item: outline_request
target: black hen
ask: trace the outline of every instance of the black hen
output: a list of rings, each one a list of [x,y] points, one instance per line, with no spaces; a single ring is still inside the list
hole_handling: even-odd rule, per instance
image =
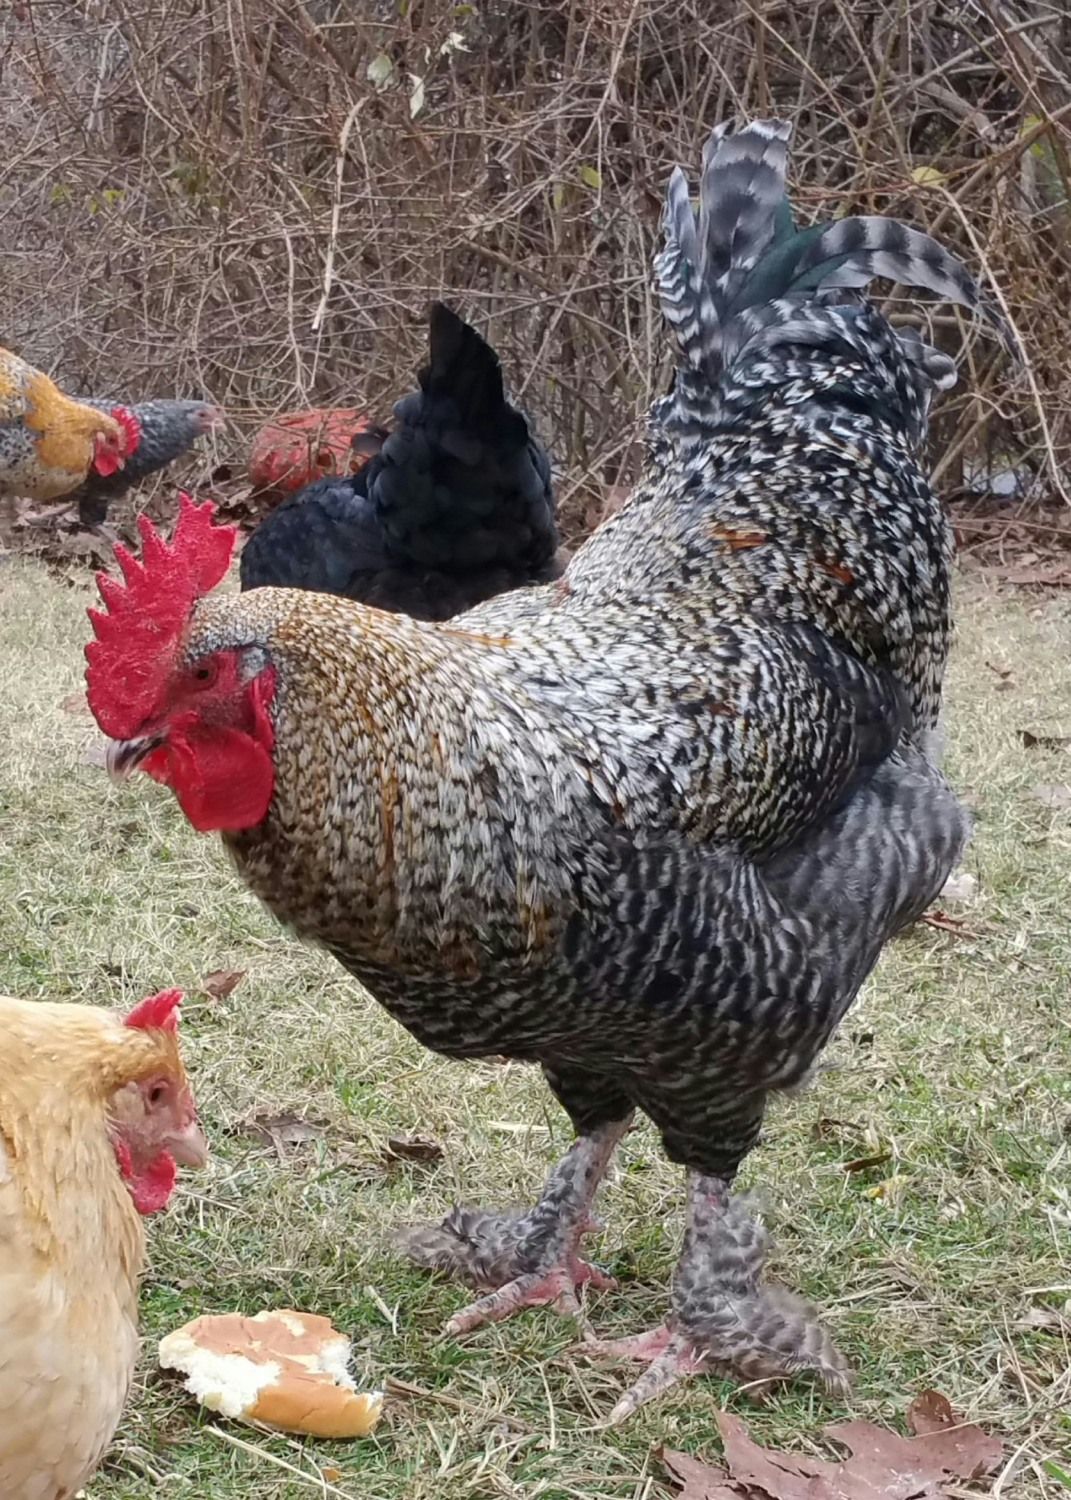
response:
[[[220,409],[205,401],[161,399],[134,405],[98,399],[79,398],[86,405],[109,412],[120,406],[135,419],[138,432],[137,442],[128,453],[124,466],[106,477],[92,472],[71,498],[77,500],[80,521],[85,525],[96,526],[106,519],[110,504],[150,475],[160,470],[187,452],[198,438],[208,432],[223,419]]]
[[[422,619],[446,619],[498,593],[556,577],[561,570],[549,460],[522,413],[506,400],[498,356],[478,333],[442,303],[434,303],[430,313],[430,360],[418,375],[420,389],[399,401],[394,409],[397,422],[379,452],[359,474],[343,478],[328,477],[311,484],[269,514],[248,541],[239,563],[242,590],[274,585],[330,593]]]

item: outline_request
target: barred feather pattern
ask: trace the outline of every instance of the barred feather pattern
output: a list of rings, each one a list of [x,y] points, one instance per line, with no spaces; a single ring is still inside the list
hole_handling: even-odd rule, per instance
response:
[[[933,396],[955,382],[954,363],[911,331],[899,333],[859,294],[874,276],[891,276],[977,310],[1009,344],[1012,337],[989,300],[962,266],[930,237],[897,222],[868,216],[797,232],[785,194],[784,169],[789,127],[780,122],[758,122],[739,132],[715,134],[705,160],[697,221],[680,171],[669,184],[664,225],[667,245],[656,261],[656,283],[680,353],[677,386],[653,409],[651,461],[635,495],[577,556],[567,578],[582,598],[703,595],[714,620],[760,616],[809,621],[864,661],[890,670],[910,695],[911,741],[924,747],[936,731],[950,630],[951,533],[917,461]],[[656,550],[646,540],[654,534],[665,540]]]
[[[883,250],[926,262],[926,285],[963,298],[965,283],[914,241],[824,232],[779,251],[792,226],[782,187],[787,131],[773,123],[717,136],[706,160],[699,225],[671,183],[669,256],[659,267],[688,379],[655,415],[663,437],[631,501],[581,549],[560,581],[503,596],[441,626],[388,615],[337,598],[268,588],[199,602],[184,638],[183,667],[218,649],[242,651],[247,674],[274,667],[275,798],[263,823],[225,839],[247,883],[282,920],[330,949],[423,1044],[454,1058],[500,1053],[536,1062],[580,1131],[643,1109],[657,1124],[669,1155],[697,1173],[728,1181],[758,1136],[767,1093],[801,1082],[892,935],[920,915],[958,861],[969,829],[965,812],[927,754],[938,713],[949,630],[949,533],[914,455],[942,358],[894,332],[852,289],[839,295],[828,276],[876,266]]]

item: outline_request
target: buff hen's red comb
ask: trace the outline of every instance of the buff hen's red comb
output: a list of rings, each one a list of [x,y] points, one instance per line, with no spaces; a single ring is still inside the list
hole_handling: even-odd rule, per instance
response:
[[[169,545],[145,516],[137,518],[143,546],[140,561],[120,543],[114,550],[124,581],[101,572],[96,579],[105,610],[88,610],[96,639],[85,647],[88,704],[102,731],[116,740],[136,737],[152,711],[181,644],[184,628],[194,603],[218,584],[228,571],[237,536],[236,527],[213,525],[215,506],[209,500],[199,505],[186,493],[180,495],[179,516]]]
[[[141,1029],[155,1029],[177,1033],[180,1016],[180,1007],[184,992],[177,989],[171,989],[146,998],[139,1002],[125,1018],[124,1024],[129,1027]]]

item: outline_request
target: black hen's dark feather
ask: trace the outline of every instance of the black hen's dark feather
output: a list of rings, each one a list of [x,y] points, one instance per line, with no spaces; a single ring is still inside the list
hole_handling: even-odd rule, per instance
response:
[[[443,304],[430,309],[430,362],[418,373],[419,389],[395,404],[395,428],[363,471],[352,478],[319,480],[283,503],[262,522],[243,551],[240,568],[242,589],[273,585],[340,594],[368,604],[426,619],[445,619],[503,591],[555,577],[558,542],[549,460],[522,413],[506,400],[498,357],[478,333]]]

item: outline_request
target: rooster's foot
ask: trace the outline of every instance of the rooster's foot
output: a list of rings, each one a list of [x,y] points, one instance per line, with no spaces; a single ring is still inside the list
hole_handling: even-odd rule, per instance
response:
[[[735,1375],[750,1383],[781,1379],[812,1370],[831,1393],[842,1397],[850,1389],[847,1365],[807,1302],[785,1288],[760,1281],[770,1242],[764,1227],[752,1217],[742,1199],[730,1197],[727,1182],[693,1173],[689,1183],[689,1214],[684,1246],[674,1279],[670,1324],[632,1339],[585,1342],[584,1352],[642,1361],[649,1366],[610,1412],[609,1423],[617,1423],[694,1372],[710,1371]]]
[[[405,1233],[401,1243],[407,1254],[420,1265],[455,1276],[488,1293],[452,1317],[445,1332],[456,1335],[511,1316],[527,1307],[550,1306],[568,1315],[580,1315],[577,1291],[587,1284],[599,1289],[613,1288],[613,1279],[578,1255],[581,1237],[600,1228],[590,1211],[595,1192],[628,1121],[622,1121],[598,1129],[579,1139],[551,1175],[539,1203],[525,1213],[499,1214],[457,1207],[439,1225],[418,1227]]]
[[[566,1251],[561,1264],[516,1277],[458,1312],[446,1324],[445,1333],[454,1336],[467,1333],[487,1323],[502,1321],[527,1308],[547,1306],[564,1315],[583,1319],[583,1312],[576,1292],[587,1284],[599,1290],[614,1289],[616,1281],[594,1265],[582,1259],[572,1251]]]
[[[580,1345],[580,1352],[594,1358],[602,1357],[646,1364],[647,1368],[614,1407],[606,1420],[608,1427],[622,1422],[641,1406],[690,1376],[710,1368],[710,1358],[681,1333],[663,1326],[635,1336],[612,1340],[587,1339]]]

